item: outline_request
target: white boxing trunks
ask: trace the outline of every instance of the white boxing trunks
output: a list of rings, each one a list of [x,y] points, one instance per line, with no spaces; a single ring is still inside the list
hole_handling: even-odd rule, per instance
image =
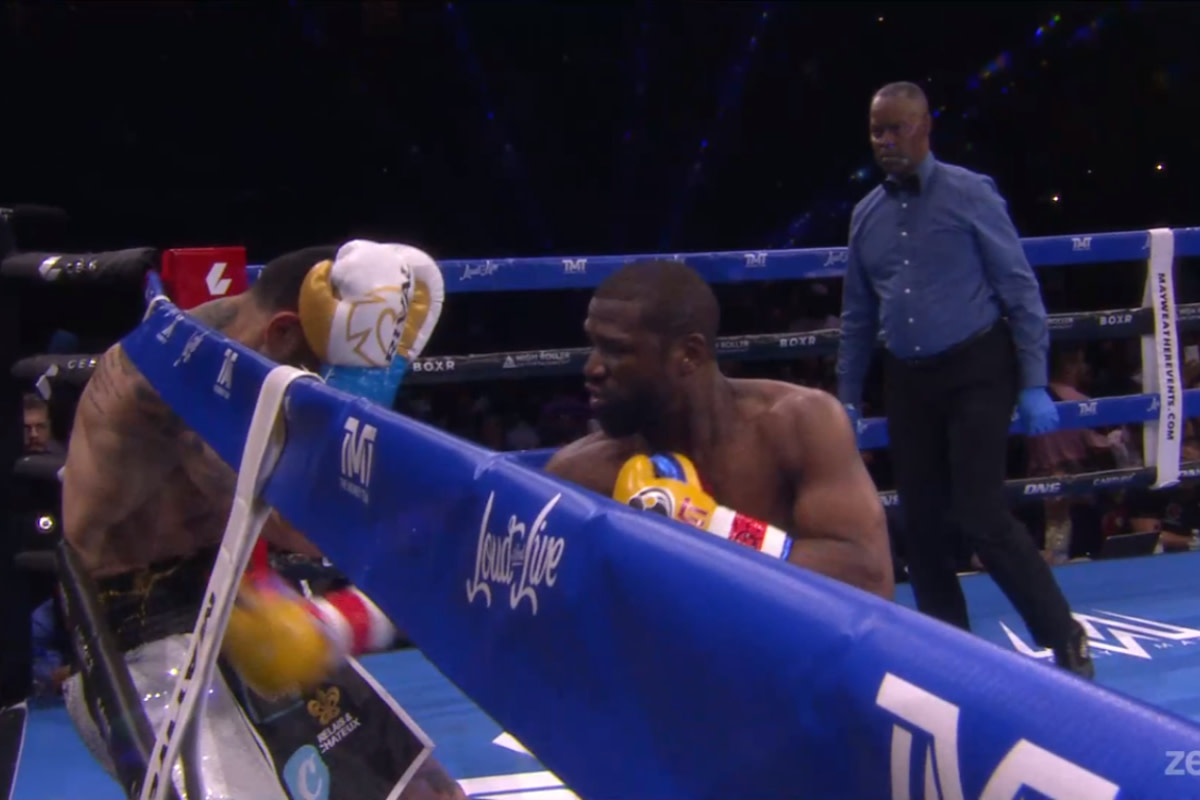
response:
[[[178,764],[173,772],[173,780],[180,797],[189,800],[288,800],[263,744],[219,672],[215,675],[201,714],[197,719],[197,754],[203,798],[188,797]],[[143,644],[125,653],[125,662],[152,729],[156,731],[164,718],[170,695],[187,658],[191,633],[172,635]],[[77,672],[63,686],[68,712],[79,734],[94,757],[116,779],[106,743],[91,715],[83,691],[81,676]]]

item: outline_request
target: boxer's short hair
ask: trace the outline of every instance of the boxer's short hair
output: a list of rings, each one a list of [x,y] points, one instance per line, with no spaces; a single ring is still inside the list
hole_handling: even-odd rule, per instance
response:
[[[256,282],[252,285],[250,293],[261,307],[270,312],[285,311],[297,311],[301,288],[310,269],[322,261],[334,259],[338,250],[336,245],[306,247],[281,255],[265,264]]]
[[[624,265],[601,283],[594,295],[597,299],[630,301],[640,305],[642,321],[646,328],[670,341],[692,334],[700,334],[708,344],[710,351],[714,351],[720,320],[719,303],[710,286],[696,271],[682,262],[669,260],[646,260]]]

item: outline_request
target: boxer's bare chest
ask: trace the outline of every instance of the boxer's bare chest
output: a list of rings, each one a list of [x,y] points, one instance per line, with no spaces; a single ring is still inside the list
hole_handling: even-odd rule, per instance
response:
[[[720,505],[786,530],[792,529],[791,511],[794,501],[794,482],[778,459],[774,448],[765,443],[746,438],[734,442],[723,448],[709,463],[697,464],[697,468],[706,484],[709,491]]]

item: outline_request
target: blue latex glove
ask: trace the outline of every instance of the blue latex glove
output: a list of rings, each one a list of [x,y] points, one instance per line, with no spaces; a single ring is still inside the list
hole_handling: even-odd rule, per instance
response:
[[[1022,390],[1019,395],[1018,402],[1019,413],[1027,435],[1035,436],[1051,433],[1058,429],[1060,420],[1057,409],[1052,399],[1044,387],[1035,387]]]

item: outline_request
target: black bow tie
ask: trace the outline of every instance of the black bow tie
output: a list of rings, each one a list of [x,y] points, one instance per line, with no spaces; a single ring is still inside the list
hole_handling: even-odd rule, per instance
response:
[[[920,193],[920,182],[919,177],[915,174],[902,177],[893,177],[889,176],[883,183],[885,190],[894,195],[899,191],[904,191],[914,195]]]

